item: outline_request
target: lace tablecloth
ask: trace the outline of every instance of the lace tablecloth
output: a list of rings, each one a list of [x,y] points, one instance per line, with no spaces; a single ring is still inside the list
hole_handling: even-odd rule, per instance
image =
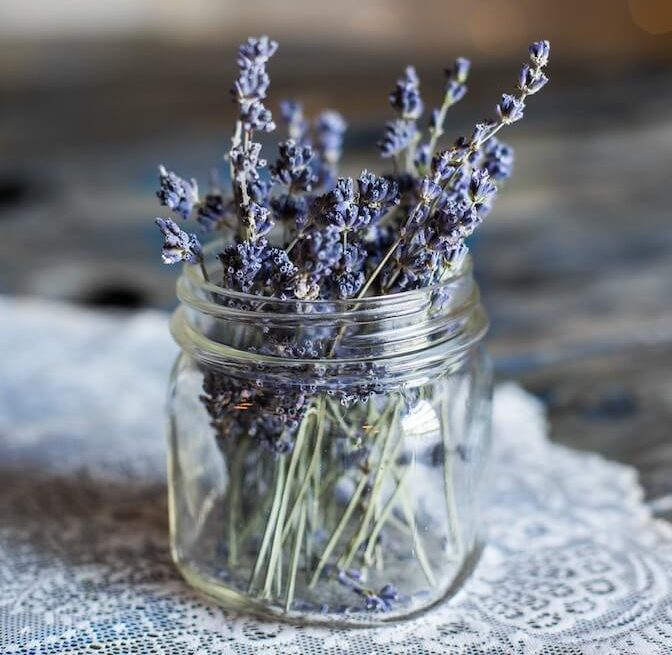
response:
[[[349,631],[296,628],[231,614],[200,598],[179,579],[168,554],[163,427],[163,396],[169,368],[176,350],[168,334],[166,316],[153,313],[113,318],[56,305],[0,300],[0,652],[42,655],[51,653],[156,654],[344,654],[591,655],[660,655],[672,653],[672,535],[669,525],[654,521],[643,503],[635,472],[629,468],[549,443],[542,405],[512,383],[498,388],[495,400],[496,465],[493,474],[490,541],[475,574],[454,601],[416,621],[382,629]]]

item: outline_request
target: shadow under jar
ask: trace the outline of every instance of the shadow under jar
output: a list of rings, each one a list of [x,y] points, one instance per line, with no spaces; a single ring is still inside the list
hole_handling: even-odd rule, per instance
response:
[[[484,527],[479,507],[489,452],[492,378],[487,358],[479,344],[488,326],[468,260],[459,275],[434,287],[389,296],[345,301],[306,301],[269,299],[233,292],[205,282],[198,268],[186,266],[177,286],[181,303],[172,320],[172,333],[183,350],[174,367],[169,394],[169,491],[172,553],[178,568],[191,584],[229,608],[291,621],[346,626],[374,625],[414,616],[454,594],[470,573],[480,554]]]

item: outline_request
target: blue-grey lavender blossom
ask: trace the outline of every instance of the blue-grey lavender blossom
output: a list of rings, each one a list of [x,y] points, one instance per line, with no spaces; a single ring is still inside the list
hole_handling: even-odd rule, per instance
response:
[[[235,101],[240,105],[240,112],[239,119],[245,132],[261,131],[266,132],[274,131],[275,127],[271,112],[264,106],[262,101],[266,98],[270,80],[265,67],[267,62],[277,49],[278,44],[265,36],[257,38],[252,37],[240,46],[238,60],[239,74],[232,91]]]
[[[417,133],[417,129],[414,122],[400,119],[386,123],[382,140],[377,144],[382,158],[389,158],[398,154],[407,148],[415,140]]]
[[[466,84],[471,66],[471,62],[467,58],[460,57],[455,60],[453,66],[445,71],[448,81],[446,91],[446,99],[449,105],[459,102],[466,94],[467,90]]]
[[[331,275],[338,265],[342,255],[342,245],[339,228],[328,225],[324,229],[311,231],[299,242],[296,248],[292,253],[293,260],[302,272],[308,274],[310,281],[321,285]]]
[[[164,239],[162,250],[162,259],[165,264],[173,264],[181,262],[186,262],[192,264],[196,264],[202,261],[202,249],[197,237],[193,234],[189,234],[179,228],[177,224],[169,218],[165,219],[158,217],[154,220],[163,235]]]
[[[360,214],[365,213],[367,214],[366,224],[369,225],[378,221],[400,202],[400,197],[398,185],[396,181],[389,178],[378,176],[364,169],[357,180]]]
[[[546,40],[541,40],[533,43],[529,47],[530,60],[538,67],[545,67],[548,63],[550,52],[550,43]]]
[[[342,153],[344,136],[347,125],[341,114],[332,110],[326,110],[319,115],[315,125],[317,150],[326,163],[333,166],[339,161]]]
[[[340,584],[350,589],[355,593],[364,599],[364,605],[367,610],[372,611],[388,611],[392,609],[394,602],[398,600],[398,592],[396,588],[393,584],[385,584],[377,593],[374,589],[363,586],[361,572],[353,569],[347,570],[339,570],[337,577]]]
[[[478,209],[482,206],[489,206],[497,192],[497,188],[490,178],[489,172],[484,169],[476,169],[472,172],[468,192],[470,203]]]
[[[390,104],[398,113],[402,119],[409,120],[417,120],[422,114],[424,108],[419,89],[419,79],[414,67],[410,66],[406,68],[404,76],[397,80],[395,88],[391,93],[389,97]]]
[[[248,205],[242,207],[241,223],[245,226],[247,239],[249,241],[257,241],[265,236],[271,231],[273,224],[270,209],[260,205],[253,201],[249,201]]]
[[[343,300],[353,298],[357,295],[365,283],[366,277],[365,273],[366,257],[367,253],[364,247],[358,243],[349,242],[342,252],[341,258],[335,270],[332,282],[332,284],[338,298]]]
[[[514,160],[514,152],[512,147],[502,142],[495,137],[493,137],[487,141],[483,147],[482,156],[483,156],[482,165],[488,172],[493,179],[500,181],[507,179],[511,176],[513,170]]]
[[[198,206],[196,219],[205,232],[211,232],[218,229],[224,225],[230,224],[229,221],[234,219],[236,214],[234,205],[231,200],[225,200],[221,193],[217,192],[207,194],[205,198]]]
[[[311,190],[317,179],[310,166],[313,156],[313,149],[308,145],[301,145],[292,139],[279,143],[279,157],[275,164],[269,168],[275,181],[288,187],[291,193],[300,192],[307,192]]]
[[[259,281],[263,295],[283,299],[291,298],[295,297],[298,269],[290,259],[285,249],[266,247],[263,252],[261,269],[259,273]]]
[[[266,245],[264,239],[257,242],[247,241],[227,245],[219,255],[223,268],[223,277],[222,284],[225,288],[246,293],[251,292],[257,275],[261,269],[263,255]]]
[[[287,127],[288,137],[299,143],[303,143],[308,130],[308,122],[304,117],[302,105],[297,101],[290,99],[285,99],[280,102],[280,111],[282,119]]]
[[[518,87],[521,92],[527,95],[533,95],[542,89],[549,81],[547,77],[541,69],[529,66],[528,64],[524,64],[521,69],[518,82]]]
[[[249,142],[247,145],[241,144],[234,147],[230,150],[229,155],[234,173],[234,178],[239,184],[259,179],[259,174],[258,169],[266,166],[267,162],[260,157],[261,149],[261,144],[254,142]]]
[[[525,104],[523,100],[511,94],[503,94],[500,101],[497,106],[497,112],[502,123],[509,124],[516,122],[522,119],[524,114]]]
[[[156,194],[161,204],[162,205],[179,214],[185,219],[189,217],[194,207],[199,201],[198,187],[195,180],[188,181],[178,176],[161,165],[159,168],[159,179],[160,187]]]
[[[238,55],[238,64],[240,68],[256,65],[260,65],[264,64],[274,55],[278,48],[278,42],[271,40],[266,34],[259,37],[249,37],[245,43],[241,44]]]
[[[309,221],[309,204],[306,196],[286,193],[271,199],[270,204],[276,222],[287,224],[293,224],[297,234],[302,234],[307,226]]]
[[[241,106],[240,117],[243,129],[248,132],[252,132],[256,131],[263,132],[270,132],[274,131],[276,126],[272,118],[272,113],[259,102],[255,102],[246,106]]]

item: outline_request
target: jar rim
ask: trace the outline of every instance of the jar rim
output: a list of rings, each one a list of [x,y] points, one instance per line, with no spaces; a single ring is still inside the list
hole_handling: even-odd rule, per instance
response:
[[[458,271],[442,281],[421,288],[387,294],[345,299],[314,299],[280,298],[253,294],[229,289],[206,280],[200,267],[184,263],[178,283],[178,290],[186,280],[191,287],[210,294],[214,297],[226,298],[248,305],[262,303],[268,307],[295,307],[338,308],[333,311],[317,313],[323,317],[338,315],[344,312],[351,313],[353,305],[363,310],[373,307],[381,308],[387,305],[400,305],[427,297],[455,285],[471,276],[473,272],[473,261],[470,255],[466,256]],[[207,259],[212,257],[217,249],[221,248],[223,240],[216,240],[206,245],[203,250],[205,262],[204,266],[208,272]],[[221,308],[221,303],[211,303]]]

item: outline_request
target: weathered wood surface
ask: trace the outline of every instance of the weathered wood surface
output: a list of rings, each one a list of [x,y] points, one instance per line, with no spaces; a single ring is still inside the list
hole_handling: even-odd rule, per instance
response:
[[[544,96],[530,100],[529,121],[508,133],[519,154],[517,172],[473,246],[485,301],[493,320],[489,343],[501,378],[515,378],[548,402],[553,438],[637,466],[650,499],[670,498],[672,487],[672,227],[670,212],[672,145],[672,78],[666,70],[648,74],[564,72],[561,66]],[[158,238],[151,223],[157,209],[152,196],[157,160],[205,179],[210,165],[226,147],[231,110],[225,94],[231,69],[212,75],[204,64],[208,53],[188,51],[179,54],[133,48],[113,55],[100,47],[91,51],[42,53],[37,59],[49,67],[0,76],[0,230],[0,292],[38,294],[83,302],[170,307],[173,300],[173,272],[158,265]],[[347,58],[340,67],[338,54],[320,60],[326,71],[290,50],[287,65],[277,64],[274,88],[306,96],[309,107],[332,105],[353,117],[347,170],[375,164],[373,145],[386,116],[385,97],[402,61]],[[509,83],[514,69],[488,72],[474,88],[470,102],[455,112],[454,123],[465,127],[468,116],[482,117]],[[420,62],[427,79],[438,79],[429,66]],[[668,503],[666,516],[672,519],[672,503]]]

